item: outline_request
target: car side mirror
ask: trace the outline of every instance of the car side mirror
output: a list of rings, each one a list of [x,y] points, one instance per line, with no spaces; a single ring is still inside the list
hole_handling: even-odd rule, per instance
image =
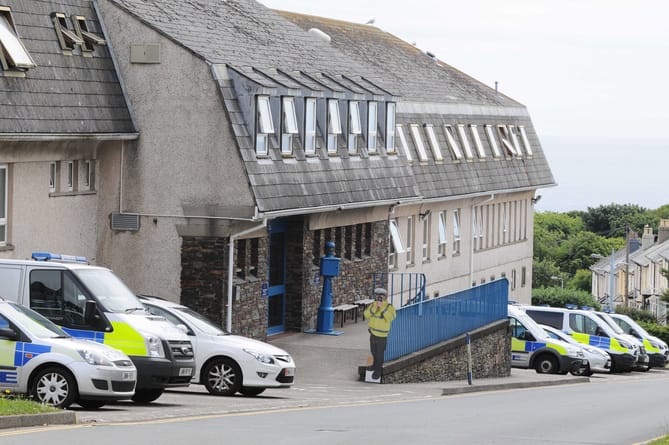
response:
[[[188,335],[190,335],[188,327],[185,325],[180,323],[180,324],[175,325],[177,329],[178,329],[184,333]]]
[[[528,331],[525,331],[523,336],[524,340],[529,341],[534,341],[536,340],[532,334]]]
[[[92,300],[87,300],[85,304],[85,308],[84,315],[85,321],[90,324],[93,322],[97,313],[97,305],[96,301]]]
[[[5,338],[9,340],[16,341],[19,337],[17,332],[13,329],[9,327],[2,327],[4,328],[0,328],[0,338]]]

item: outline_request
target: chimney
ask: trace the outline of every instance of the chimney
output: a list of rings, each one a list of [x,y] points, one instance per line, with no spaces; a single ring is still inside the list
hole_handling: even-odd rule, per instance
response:
[[[654,244],[655,240],[655,236],[654,236],[652,228],[648,225],[645,225],[643,234],[641,242],[641,246],[644,250],[650,247]]]
[[[658,233],[658,241],[657,239],[658,244],[663,242],[669,239],[669,219],[661,219],[660,222]]]

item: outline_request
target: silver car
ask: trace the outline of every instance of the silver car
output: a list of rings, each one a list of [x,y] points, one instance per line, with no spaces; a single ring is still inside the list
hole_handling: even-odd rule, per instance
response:
[[[569,335],[559,330],[549,326],[544,325],[540,325],[546,332],[549,337],[582,347],[584,355],[588,362],[588,365],[584,368],[572,373],[572,374],[576,375],[591,376],[594,372],[607,373],[611,372],[611,359],[608,353],[599,348],[590,346],[579,342],[575,340]]]

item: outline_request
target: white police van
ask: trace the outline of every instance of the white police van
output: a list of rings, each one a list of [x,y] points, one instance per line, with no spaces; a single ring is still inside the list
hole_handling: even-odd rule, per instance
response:
[[[17,304],[0,300],[0,390],[12,393],[29,394],[37,401],[65,409],[75,402],[85,408],[98,408],[104,405],[107,401],[129,399],[133,396],[137,377],[136,369],[129,357],[117,349],[86,340],[74,339],[53,323],[33,310]]]
[[[0,297],[31,308],[43,315],[74,337],[87,339],[119,349],[129,356],[137,369],[137,383],[132,400],[141,403],[151,402],[159,397],[167,388],[188,386],[194,373],[195,365],[192,345],[188,337],[164,318],[149,314],[133,292],[109,269],[88,264],[85,258],[42,252],[35,252],[32,260],[0,260]]]

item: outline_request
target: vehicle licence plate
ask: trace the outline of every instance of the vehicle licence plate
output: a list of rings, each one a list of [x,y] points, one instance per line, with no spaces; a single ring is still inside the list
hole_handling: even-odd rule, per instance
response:
[[[193,371],[192,368],[180,368],[179,371],[179,376],[191,376]]]

